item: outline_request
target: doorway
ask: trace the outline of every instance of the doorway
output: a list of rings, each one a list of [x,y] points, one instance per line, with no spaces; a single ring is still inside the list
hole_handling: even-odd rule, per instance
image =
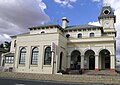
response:
[[[74,50],[71,54],[71,58],[70,67],[71,70],[80,70],[81,66],[80,63],[81,65],[81,54],[78,50]]]
[[[94,70],[95,68],[95,56],[91,55],[89,58],[89,70]]]
[[[85,65],[85,69],[90,70],[94,70],[95,68],[95,52],[93,50],[89,49],[85,52],[85,58],[86,62]]]
[[[106,49],[102,49],[104,50],[101,50],[99,54],[101,58],[101,69],[110,69],[110,52]]]

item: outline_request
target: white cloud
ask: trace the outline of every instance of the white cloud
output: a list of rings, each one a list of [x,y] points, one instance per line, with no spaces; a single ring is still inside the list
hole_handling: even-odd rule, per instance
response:
[[[93,2],[100,2],[102,0],[93,0]]]
[[[119,53],[120,49],[120,0],[92,0],[93,2],[97,1],[100,2],[101,1],[103,5],[107,5],[106,4],[111,6],[114,10],[114,14],[116,15],[116,20],[115,27],[117,31],[117,38],[116,36],[117,43],[116,41],[117,45],[117,58],[120,58],[120,51]],[[90,23],[92,24],[98,22],[97,20],[96,22]]]
[[[39,25],[47,22],[50,20],[48,15],[45,14],[44,10],[47,8],[45,4],[42,0],[0,0],[0,42],[4,42],[5,40],[9,40],[8,34],[9,35],[13,35],[21,33],[26,32],[28,31],[28,27],[33,26]]]
[[[74,3],[78,0],[54,0],[54,1],[62,6],[66,6],[70,8],[72,8],[74,7],[70,4],[73,3]]]
[[[99,21],[95,22],[89,22],[88,24],[97,26],[101,26],[99,22]]]

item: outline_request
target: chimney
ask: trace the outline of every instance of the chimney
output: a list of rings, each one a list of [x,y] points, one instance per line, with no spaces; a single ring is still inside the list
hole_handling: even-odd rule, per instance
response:
[[[63,17],[62,20],[62,27],[63,29],[67,27],[69,22],[66,17]]]

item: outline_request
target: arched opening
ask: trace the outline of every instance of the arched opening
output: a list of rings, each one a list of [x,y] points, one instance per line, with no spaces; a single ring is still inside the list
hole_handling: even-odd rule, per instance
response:
[[[92,33],[94,32],[90,33],[90,37],[94,37],[94,33]]]
[[[60,53],[60,58],[59,67],[60,71],[62,68],[62,62],[63,52]]]
[[[80,70],[81,66],[80,67],[81,61],[81,54],[78,50],[74,50],[71,54],[71,62],[70,66],[71,70]]]
[[[20,55],[19,64],[25,64],[26,56],[26,48],[24,46],[20,51]]]
[[[78,35],[78,38],[82,38],[82,34],[80,32]]]
[[[51,47],[49,47],[49,46],[45,48],[44,59],[44,65],[51,65],[51,57],[52,59]]]
[[[31,63],[33,65],[37,65],[38,63],[38,57],[39,49],[36,47],[35,46],[32,50]]]
[[[66,34],[66,38],[70,38],[70,34]]]
[[[110,52],[106,49],[104,49],[100,51],[99,55],[101,59],[101,69],[110,69]]]
[[[94,70],[95,68],[95,52],[92,50],[87,50],[85,53],[85,69]]]

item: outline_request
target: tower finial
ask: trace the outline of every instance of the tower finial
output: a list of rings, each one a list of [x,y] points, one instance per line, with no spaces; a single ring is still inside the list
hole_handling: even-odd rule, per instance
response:
[[[105,4],[104,2],[104,6],[110,6],[110,4],[106,2]]]

